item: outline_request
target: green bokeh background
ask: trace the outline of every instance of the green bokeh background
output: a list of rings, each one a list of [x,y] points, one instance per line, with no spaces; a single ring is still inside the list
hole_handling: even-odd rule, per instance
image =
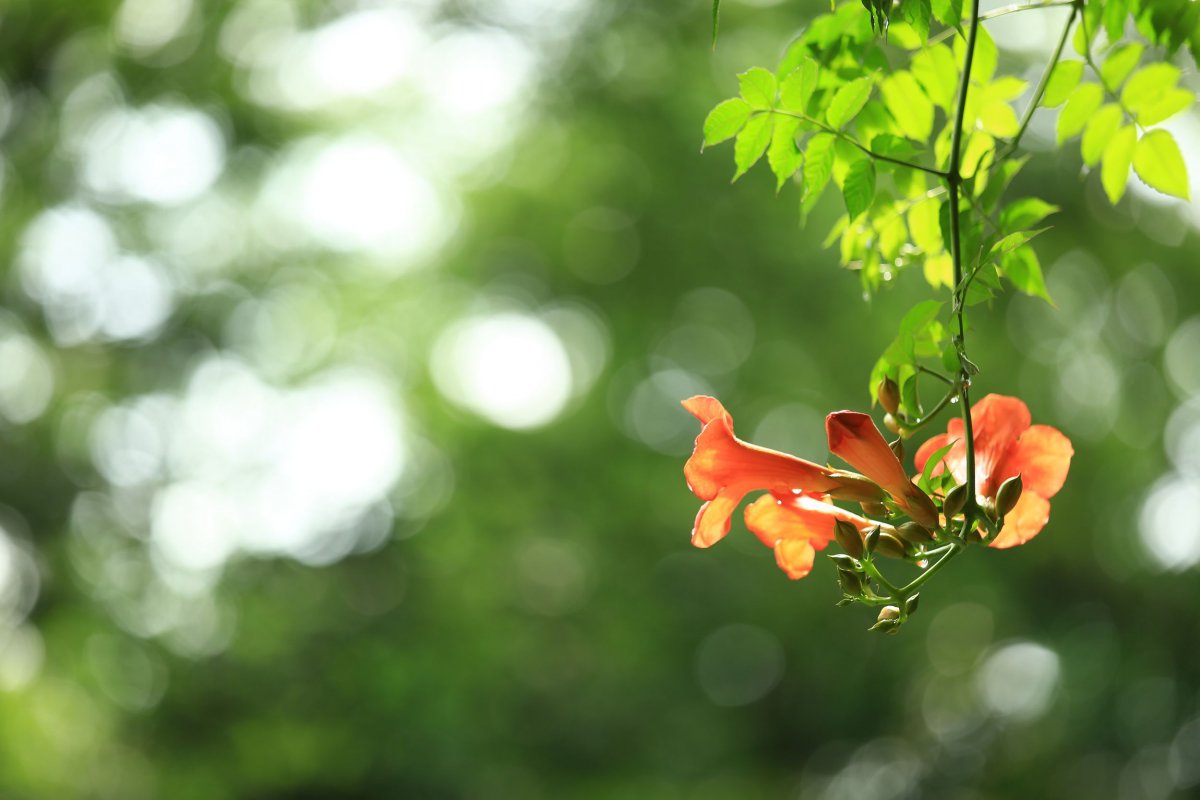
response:
[[[727,3],[720,46],[710,52],[707,1],[312,2],[305,0],[8,0],[0,11],[0,240],[8,381],[0,379],[0,522],[5,538],[0,636],[0,796],[11,798],[469,797],[814,798],[1190,797],[1200,779],[1199,636],[1200,478],[1191,448],[1200,384],[1195,208],[1134,192],[1113,210],[1071,149],[1049,151],[1040,117],[1030,141],[1035,155],[1016,186],[1064,208],[1038,246],[1058,308],[1012,296],[974,314],[970,350],[983,370],[973,391],[1017,394],[1076,445],[1070,478],[1041,537],[1014,551],[969,553],[925,590],[920,611],[897,637],[870,635],[864,609],[841,609],[829,564],[792,583],[741,524],[712,551],[692,550],[687,534],[697,506],[680,474],[696,427],[676,402],[696,390],[719,394],[746,438],[823,460],[823,414],[867,404],[866,376],[906,308],[930,293],[918,274],[903,274],[869,302],[820,241],[840,209],[830,196],[801,231],[797,193],[758,169],[732,186],[729,148],[699,153],[700,120],[747,66],[770,63],[822,2]],[[234,364],[281,397],[355,370],[391,402],[405,468],[321,523],[321,548],[233,546],[201,568],[173,562],[154,516],[190,452],[124,483],[103,468],[105,419],[150,397],[166,402],[162,437],[183,424],[170,402],[204,392],[208,363]],[[404,248],[428,233],[415,206],[363,208],[398,243],[391,249],[334,242],[270,220],[323,198],[285,190],[264,213],[264,187],[309,148],[358,136],[389,146],[434,192],[439,237],[415,255]],[[557,327],[578,390],[531,429],[507,428],[448,399],[438,380],[455,322],[505,313]],[[161,319],[128,336],[86,322],[97,287],[78,275],[55,312],[39,293],[30,230],[53,209],[89,209],[110,227],[122,253],[151,260],[171,299]],[[356,75],[389,72],[364,96],[339,95],[272,50],[369,11],[414,35]],[[153,197],[159,179],[200,157],[184,148],[163,161],[105,140],[104,113],[199,109],[220,131],[216,173],[182,196]],[[250,434],[238,452],[265,475],[294,466],[280,440],[303,449],[314,428],[276,431],[270,449]],[[249,409],[223,394],[207,411],[214,429],[246,421]],[[232,506],[226,525],[289,515],[301,496],[265,510]],[[492,382],[546,380],[548,366],[526,363]],[[329,413],[316,433],[336,443],[355,421]],[[405,199],[358,173],[364,197]],[[1022,53],[1002,50],[1002,69],[1037,70]],[[1195,116],[1177,134],[1189,154],[1197,148]],[[438,44],[468,32],[481,37],[456,50]]]

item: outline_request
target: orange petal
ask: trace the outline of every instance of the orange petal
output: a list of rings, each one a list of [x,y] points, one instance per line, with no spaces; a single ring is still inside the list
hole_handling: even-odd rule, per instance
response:
[[[807,541],[794,539],[781,539],[774,546],[777,564],[791,579],[796,580],[804,577],[811,571],[815,556],[814,548]]]
[[[1024,431],[1030,427],[1031,417],[1027,404],[1017,398],[994,394],[989,394],[974,404],[971,411],[975,444],[976,481],[981,496],[993,496],[998,488],[1000,480],[996,472],[1009,450]]]
[[[717,399],[710,396],[694,396],[685,400],[681,403],[686,410],[694,416],[704,425],[717,418],[730,416],[723,406]],[[730,418],[729,422],[732,427],[732,419]]]
[[[1027,491],[1021,496],[1013,510],[1005,517],[1003,527],[997,537],[990,543],[991,547],[1002,549],[1016,546],[1027,542],[1040,532],[1049,519],[1050,504],[1048,500],[1032,492]]]
[[[692,545],[707,549],[726,536],[730,529],[731,515],[744,495],[740,493],[722,491],[713,499],[702,504],[695,521],[691,536]]]
[[[735,437],[731,418],[714,399],[701,397],[685,401],[699,418],[719,408],[720,412],[704,425],[695,442],[694,450],[684,467],[685,477],[694,494],[702,500],[712,500],[724,487],[737,488],[741,494],[758,489],[774,491],[784,494],[799,490],[824,493],[839,487],[839,482],[830,477],[832,469],[783,453],[749,444]]]
[[[781,500],[767,493],[748,506],[745,511],[745,521],[747,528],[767,546],[773,546],[781,539],[807,540],[818,550],[825,548],[835,535],[835,521],[841,520],[851,523],[861,530],[867,530],[876,523],[815,497],[804,495],[789,497]]]
[[[938,522],[937,512],[930,498],[914,485],[905,472],[903,467],[868,415],[857,412],[841,411],[828,415],[826,425],[830,451],[844,460],[890,493],[901,507],[917,522],[928,527],[936,527]]]
[[[1067,437],[1055,428],[1044,425],[1033,425],[1023,433],[998,468],[995,480],[998,488],[999,483],[1019,473],[1025,490],[1049,499],[1062,488],[1067,476],[1073,451],[1071,443]]]

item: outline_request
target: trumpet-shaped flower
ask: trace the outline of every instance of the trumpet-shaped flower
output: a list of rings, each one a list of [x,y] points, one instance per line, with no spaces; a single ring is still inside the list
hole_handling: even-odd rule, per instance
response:
[[[831,504],[827,496],[802,494],[780,498],[767,493],[751,504],[745,510],[746,527],[766,545],[774,550],[777,564],[792,579],[802,578],[812,570],[816,550],[823,550],[835,536],[835,524],[839,520],[852,524],[863,534],[877,523]]]
[[[1023,488],[1020,498],[1004,518],[1002,530],[991,543],[991,547],[1006,548],[1022,544],[1037,535],[1049,520],[1050,499],[1063,487],[1074,450],[1069,440],[1057,429],[1044,425],[1031,425],[1030,410],[1019,398],[990,394],[973,405],[971,413],[975,442],[976,484],[977,502],[994,501],[1001,485],[1010,478],[1020,475]],[[929,458],[938,450],[952,442],[952,447],[931,473],[937,475],[947,468],[960,484],[966,482],[966,451],[961,417],[949,421],[947,433],[935,436],[921,446],[915,457],[916,469],[923,470]]]
[[[824,548],[834,536],[836,520],[847,521],[863,532],[877,523],[833,505],[832,498],[877,503],[886,496],[878,481],[887,481],[896,494],[897,505],[915,510],[914,518],[926,525],[930,517],[937,518],[931,501],[905,477],[903,469],[874,426],[865,427],[848,411],[830,415],[831,447],[851,463],[872,470],[869,476],[839,470],[744,442],[734,436],[732,417],[715,398],[700,396],[683,401],[683,406],[703,423],[692,455],[685,466],[685,475],[692,492],[703,501],[692,531],[693,545],[709,548],[728,533],[732,513],[748,492],[769,491],[745,510],[746,526],[765,544],[774,549],[779,566],[792,578],[801,578],[810,571],[816,551]]]
[[[931,499],[909,479],[902,465],[868,415],[859,412],[841,411],[830,414],[826,420],[827,435],[831,452],[841,458],[892,495],[897,505],[915,521],[928,528],[938,527],[937,511]]]

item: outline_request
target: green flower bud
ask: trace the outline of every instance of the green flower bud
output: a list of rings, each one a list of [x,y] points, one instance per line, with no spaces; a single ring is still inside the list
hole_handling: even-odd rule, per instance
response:
[[[838,579],[839,585],[843,593],[850,596],[861,596],[864,586],[861,578],[857,573],[842,569],[838,569]]]
[[[1003,519],[1016,505],[1023,492],[1023,483],[1020,473],[1002,483],[997,493],[996,500],[996,512],[999,519]]]
[[[869,531],[864,538],[864,543],[866,552],[873,553],[878,543],[881,533],[881,528],[877,525]]]
[[[904,558],[907,554],[907,548],[904,542],[896,536],[888,532],[881,532],[875,546],[875,552],[886,557],[897,558]]]
[[[890,431],[895,434],[899,434],[901,429],[899,422],[893,414],[887,413],[884,417],[884,426]]]
[[[840,569],[856,572],[862,571],[862,563],[852,556],[842,553],[837,554],[831,554],[826,556]]]
[[[965,484],[955,487],[947,493],[943,505],[943,513],[948,521],[963,511],[967,497],[967,493]]]
[[[886,518],[892,515],[884,503],[876,502],[864,502],[860,504],[863,510],[863,513],[869,517],[878,518]]]
[[[885,377],[879,384],[877,388],[877,392],[880,404],[888,414],[893,415],[897,414],[901,400],[900,390],[897,384],[889,378]]]
[[[898,536],[903,540],[914,546],[918,546],[933,542],[934,538],[931,532],[923,526],[915,522],[910,521],[897,526],[896,531]]]
[[[851,523],[838,519],[835,523],[835,536],[838,543],[846,553],[855,558],[861,558],[864,553],[864,547],[862,537],[858,529]]]
[[[896,606],[888,606],[882,607],[876,622],[869,630],[877,630],[888,633],[896,633],[901,623],[900,618],[900,609]]]
[[[905,449],[902,438],[898,438],[889,444],[889,447],[896,456],[898,460],[903,461],[905,457]]]
[[[909,597],[906,602],[906,611],[909,616],[916,612],[919,604],[919,592]]]

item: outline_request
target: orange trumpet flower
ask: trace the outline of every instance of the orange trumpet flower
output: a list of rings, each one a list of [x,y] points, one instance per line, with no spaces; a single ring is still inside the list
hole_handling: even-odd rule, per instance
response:
[[[1055,428],[1044,425],[1031,425],[1031,414],[1025,403],[1018,398],[989,394],[973,405],[971,415],[975,444],[977,502],[994,501],[1001,485],[1011,478],[1020,474],[1023,490],[1015,505],[1004,518],[1002,530],[989,545],[998,548],[1008,548],[1027,542],[1039,533],[1049,520],[1050,499],[1063,487],[1074,450],[1068,438]],[[932,472],[935,476],[947,468],[960,484],[966,482],[966,453],[961,417],[949,420],[947,433],[935,436],[920,447],[915,457],[916,468],[922,471],[932,454],[954,440],[954,445]]]

